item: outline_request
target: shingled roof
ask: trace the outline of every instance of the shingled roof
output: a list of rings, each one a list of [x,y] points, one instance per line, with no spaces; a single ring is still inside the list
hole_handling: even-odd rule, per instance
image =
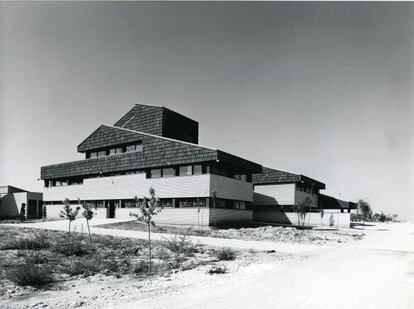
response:
[[[41,179],[52,179],[112,172],[119,172],[138,169],[175,165],[192,164],[205,162],[220,161],[234,166],[241,167],[252,172],[256,172],[261,171],[261,165],[232,155],[219,150],[186,142],[164,137],[113,126],[102,125],[77,147],[79,151],[84,151],[101,147],[107,147],[129,142],[142,141],[143,151],[126,153],[96,158],[51,165],[41,167]]]
[[[324,209],[356,209],[356,205],[355,203],[341,200],[334,197],[329,196],[321,194],[319,196],[319,208]]]
[[[303,175],[291,173],[287,172],[266,167],[263,167],[261,173],[255,174],[252,175],[252,181],[254,185],[276,184],[291,183],[300,182],[302,181],[306,183],[313,184],[320,189],[325,189],[325,184]]]

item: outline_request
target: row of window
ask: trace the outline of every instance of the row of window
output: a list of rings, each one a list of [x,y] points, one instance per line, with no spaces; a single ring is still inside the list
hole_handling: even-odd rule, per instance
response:
[[[132,144],[114,147],[109,148],[100,150],[98,151],[91,151],[86,153],[86,159],[92,158],[105,157],[103,156],[114,155],[124,153],[139,151],[142,151],[143,147],[142,145],[142,141],[138,141],[138,142]]]
[[[208,165],[197,164],[195,165],[189,165],[174,167],[159,168],[147,170],[138,170],[122,172],[117,172],[105,173],[100,175],[96,175],[84,176],[84,179],[90,178],[105,177],[118,176],[136,174],[146,173],[146,178],[164,178],[180,176],[185,176],[207,174],[215,174],[233,178],[238,180],[245,181],[251,181],[251,175],[226,172],[224,173],[224,169],[220,169],[215,167],[211,167]],[[53,180],[45,180],[45,187],[62,186],[83,184],[83,178],[77,178],[75,179]]]
[[[166,208],[218,208],[235,209],[239,209],[243,210],[248,209],[249,203],[244,201],[229,200],[223,199],[203,198],[164,198],[160,200],[161,205]],[[117,208],[135,208],[139,206],[143,201],[143,199],[133,200],[135,199],[127,199],[125,200],[120,200],[106,201],[101,200],[93,201],[87,201],[91,206],[95,208],[107,208],[110,202]]]

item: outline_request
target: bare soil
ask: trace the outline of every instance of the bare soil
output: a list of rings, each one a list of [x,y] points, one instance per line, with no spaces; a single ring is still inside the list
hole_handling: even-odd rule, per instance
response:
[[[341,243],[353,240],[359,240],[363,238],[365,234],[363,232],[349,229],[299,229],[291,227],[266,226],[250,228],[235,228],[219,229],[208,227],[193,227],[162,225],[157,225],[152,232],[156,233],[160,233],[181,234],[199,236],[222,238],[230,239],[253,240],[261,241],[263,240],[283,242],[294,243],[325,244],[331,242]],[[146,227],[135,221],[129,221],[125,222],[120,222],[95,226],[100,228],[117,229],[137,231],[146,231]]]

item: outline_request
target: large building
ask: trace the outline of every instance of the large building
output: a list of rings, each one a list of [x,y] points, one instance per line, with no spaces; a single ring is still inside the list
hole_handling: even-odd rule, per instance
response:
[[[168,223],[210,225],[245,223],[252,222],[253,216],[251,205],[253,198],[252,174],[262,172],[261,165],[216,149],[198,145],[198,122],[163,107],[137,104],[113,125],[101,125],[77,146],[77,151],[84,154],[85,158],[81,160],[45,166],[41,167],[41,178],[45,184],[43,199],[47,206],[48,217],[57,217],[61,207],[62,199],[68,198],[72,201],[79,199],[90,202],[97,207],[99,216],[110,218],[126,218],[136,205],[134,198],[147,196],[149,187],[154,187],[165,208],[156,218],[157,223]]]

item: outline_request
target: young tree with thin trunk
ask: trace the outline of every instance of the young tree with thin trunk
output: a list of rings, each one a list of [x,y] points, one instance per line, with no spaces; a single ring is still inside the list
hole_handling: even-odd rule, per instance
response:
[[[96,214],[93,210],[93,208],[91,204],[84,201],[81,201],[78,197],[78,202],[81,206],[82,205],[83,210],[82,212],[82,216],[86,219],[89,237],[90,243],[92,247],[92,239],[90,231],[90,227],[89,222]]]
[[[70,241],[71,225],[72,221],[76,220],[76,218],[79,212],[81,207],[79,207],[79,206],[74,209],[72,209],[70,202],[71,201],[67,198],[65,198],[65,200],[63,202],[64,206],[62,211],[60,213],[60,217],[69,220],[68,238],[68,242],[70,246]]]
[[[155,194],[155,190],[151,187],[149,190],[149,197],[144,197],[143,202],[138,205],[139,209],[139,213],[130,213],[130,216],[136,217],[138,223],[146,224],[148,231],[148,248],[149,266],[148,275],[151,275],[151,226],[155,226],[155,224],[152,220],[153,217],[161,211],[162,211],[163,207],[160,203],[159,198]],[[138,197],[135,197],[136,202]]]

